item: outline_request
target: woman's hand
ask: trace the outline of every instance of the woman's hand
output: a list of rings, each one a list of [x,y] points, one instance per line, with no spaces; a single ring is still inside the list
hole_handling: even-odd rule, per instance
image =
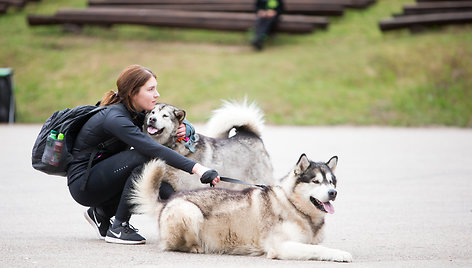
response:
[[[275,10],[271,9],[267,10],[260,10],[257,12],[257,16],[263,18],[271,18],[278,14],[277,13]]]
[[[186,134],[186,125],[182,123],[183,124],[180,124],[177,130],[177,138],[184,138]]]
[[[205,184],[210,183],[212,184],[209,186],[214,186],[219,182],[219,178],[217,170],[211,169],[209,170],[208,170],[204,173],[203,174],[200,179],[201,183]]]
[[[210,183],[210,181],[213,186],[217,186],[215,185],[220,182],[220,178],[216,170],[212,170],[198,163],[196,164],[195,164],[192,170],[193,173],[198,175],[199,176],[202,183]]]
[[[266,17],[270,18],[274,17],[277,13],[275,10],[269,9],[271,10],[267,10]]]

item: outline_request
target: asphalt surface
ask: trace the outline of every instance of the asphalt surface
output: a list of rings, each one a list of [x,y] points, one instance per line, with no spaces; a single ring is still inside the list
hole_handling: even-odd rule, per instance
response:
[[[312,261],[291,261],[271,260],[264,257],[192,254],[173,252],[162,252],[157,249],[156,226],[153,219],[142,215],[133,216],[131,222],[147,240],[147,244],[131,246],[109,244],[97,239],[94,232],[83,217],[84,208],[73,201],[69,194],[65,178],[45,175],[31,168],[31,148],[41,125],[0,125],[0,165],[1,169],[0,190],[0,225],[3,231],[0,237],[0,267],[232,267],[456,267],[472,267],[472,129],[444,128],[331,127],[266,127],[263,139],[272,158],[277,178],[287,173],[303,152],[314,161],[326,161],[335,154],[340,158],[336,172],[338,180],[338,197],[334,204],[335,214],[327,215],[324,245],[353,253],[353,263],[335,263]],[[197,131],[204,132],[204,126],[197,126]]]

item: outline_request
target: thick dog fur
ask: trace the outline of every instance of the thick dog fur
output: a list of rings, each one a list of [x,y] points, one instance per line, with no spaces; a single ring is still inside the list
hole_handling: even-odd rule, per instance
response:
[[[166,201],[160,201],[157,195],[161,180],[168,173],[166,165],[160,159],[149,162],[142,173],[142,177],[136,183],[132,201],[136,206],[138,212],[152,215],[157,218],[161,249],[166,250],[201,253],[252,255],[265,255],[269,258],[301,260],[319,260],[349,262],[353,259],[350,253],[317,245],[322,239],[325,213],[335,213],[331,202],[336,198],[336,178],[333,173],[337,164],[337,157],[333,157],[326,163],[312,162],[303,154],[293,169],[274,186],[248,188],[240,191],[218,188],[205,188],[177,193]]]
[[[264,124],[262,111],[254,104],[249,104],[244,101],[240,103],[234,102],[225,102],[222,108],[215,111],[208,124],[208,128],[213,137],[209,137],[198,133],[195,134],[196,141],[194,145],[195,149],[193,153],[184,146],[185,141],[177,141],[176,133],[178,127],[184,119],[186,112],[174,106],[167,104],[157,104],[153,110],[146,115],[144,130],[157,142],[171,148],[181,154],[203,165],[217,170],[220,176],[236,178],[244,178],[248,183],[261,184],[273,184],[273,170],[270,158],[261,139],[261,135]],[[200,183],[197,177],[181,171],[174,170],[164,179],[177,191],[194,189],[207,186]],[[234,189],[242,189],[245,187],[237,184],[222,182],[218,186]],[[236,134],[229,138],[230,131],[234,129]]]

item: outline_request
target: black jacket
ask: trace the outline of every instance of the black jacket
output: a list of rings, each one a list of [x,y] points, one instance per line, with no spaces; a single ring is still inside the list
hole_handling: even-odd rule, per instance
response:
[[[68,170],[68,185],[85,174],[91,153],[79,153],[89,148],[92,148],[114,137],[118,137],[118,141],[100,151],[93,163],[93,165],[117,153],[133,148],[142,154],[154,158],[158,158],[163,160],[169,165],[187,172],[191,173],[195,162],[182,156],[174,151],[156,142],[151,138],[142,132],[141,128],[144,122],[144,114],[137,114],[128,110],[124,104],[120,103],[119,104],[111,105],[93,115],[84,125],[77,136],[73,147],[72,154],[76,157],[72,162]]]

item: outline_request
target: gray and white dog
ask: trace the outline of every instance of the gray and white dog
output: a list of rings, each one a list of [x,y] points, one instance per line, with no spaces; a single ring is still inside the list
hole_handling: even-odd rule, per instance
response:
[[[273,184],[273,167],[268,153],[261,138],[264,123],[262,111],[253,103],[249,103],[245,100],[240,102],[224,102],[223,106],[214,112],[207,125],[208,131],[214,137],[209,137],[198,133],[194,134],[194,141],[178,141],[176,134],[178,127],[185,118],[186,112],[172,105],[166,104],[157,104],[154,109],[146,114],[144,130],[157,142],[171,148],[181,154],[203,165],[217,170],[220,176],[235,178],[244,178],[247,183],[258,184]],[[176,170],[163,180],[171,185],[175,191],[187,190],[205,187],[196,177],[184,172]],[[226,188],[241,189],[245,187],[237,184],[222,182],[218,185]],[[229,132],[233,129],[237,132],[229,138]],[[190,143],[194,153],[184,145]]]
[[[156,194],[162,179],[172,173],[161,160],[153,160],[144,168],[141,179],[136,182],[132,201],[136,206],[137,212],[148,214],[157,218],[161,250],[167,250],[200,253],[251,255],[266,255],[269,259],[320,260],[344,262],[350,262],[352,258],[351,254],[341,250],[328,248],[317,244],[322,240],[325,213],[334,213],[332,202],[336,197],[336,178],[334,174],[338,158],[333,156],[327,163],[310,161],[303,153],[295,166],[276,186],[252,187],[239,191],[220,188],[207,188],[181,192],[176,194],[166,201],[159,201]]]

